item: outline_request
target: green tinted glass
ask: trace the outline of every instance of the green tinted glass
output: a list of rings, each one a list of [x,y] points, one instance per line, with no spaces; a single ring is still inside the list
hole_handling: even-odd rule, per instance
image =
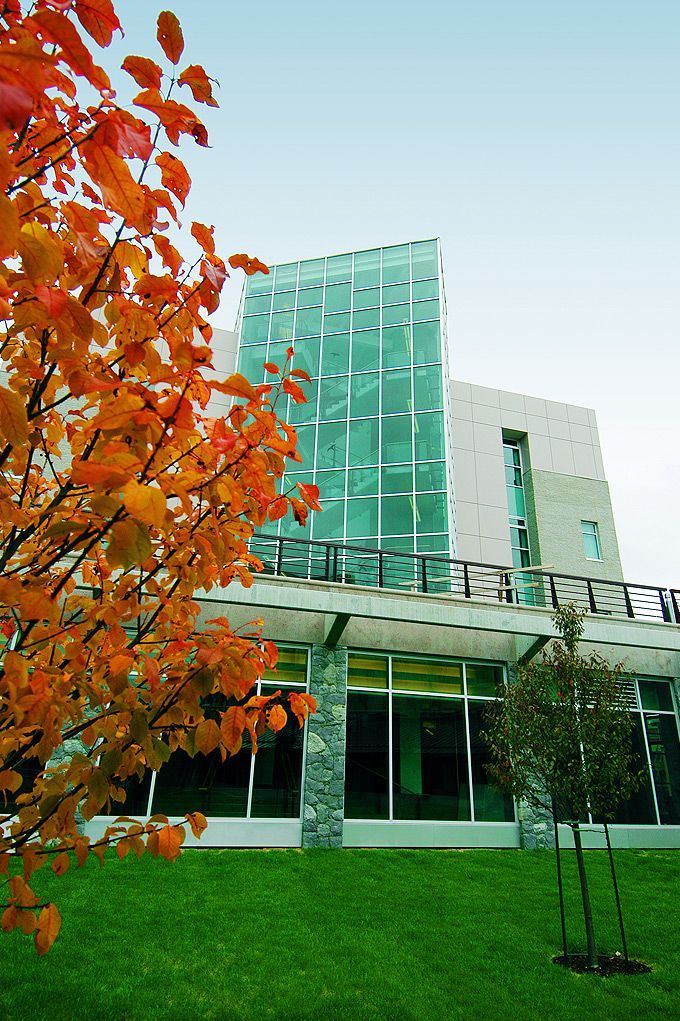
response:
[[[401,305],[387,306],[383,308],[383,323],[385,327],[393,326],[403,324],[408,324],[410,321],[410,306],[407,304],[399,304]]]
[[[408,461],[412,460],[412,423],[410,415],[386,417],[383,421],[383,441],[382,445],[383,463],[392,463]]]
[[[407,283],[403,284],[396,284],[388,286],[383,286],[382,293],[382,304],[387,304],[408,303],[410,299],[410,285]]]
[[[435,279],[431,280],[414,280],[412,285],[414,302],[419,300],[437,298],[439,293],[438,280]]]
[[[370,536],[378,536],[378,500],[374,497],[347,500],[347,535],[348,539]]]
[[[275,293],[273,300],[273,311],[287,310],[295,309],[296,299],[296,291],[287,291],[285,292]]]
[[[378,468],[357,468],[349,470],[348,475],[347,492],[349,496],[365,496],[376,495],[378,491]]]
[[[332,283],[351,280],[352,274],[352,254],[347,254],[327,259],[326,268],[326,283]]]
[[[401,369],[382,373],[382,411],[384,415],[407,412],[411,411],[411,374],[409,369]]]
[[[381,480],[382,492],[387,494],[406,493],[411,493],[413,488],[413,469],[411,464],[406,465],[386,466],[381,469]]]
[[[409,365],[411,361],[411,326],[397,326],[382,329],[382,348],[383,368],[391,368]]]
[[[434,535],[419,535],[417,538],[417,552],[431,554],[447,558],[450,556],[449,547],[449,538],[447,534],[438,534]],[[441,569],[443,574],[448,573],[448,569]],[[428,571],[432,572],[428,564]]]
[[[413,553],[414,549],[414,541],[413,536],[401,536],[397,537],[389,537],[384,545],[384,548],[394,551],[406,553]],[[405,557],[404,560],[399,560],[394,563],[399,566],[395,571],[395,575],[398,569],[399,573],[404,572],[406,566],[411,564]]]
[[[272,341],[292,339],[293,335],[294,311],[274,312],[271,317],[270,338]]]
[[[249,381],[255,385],[263,381],[265,372],[263,364],[267,356],[266,354],[267,348],[265,344],[260,344],[241,348],[238,360],[238,372],[245,376]]]
[[[354,309],[364,309],[380,305],[380,288],[370,288],[360,291],[355,291],[353,297],[353,305]],[[251,311],[262,311],[262,309],[254,309]]]
[[[414,364],[422,364],[432,362],[437,362],[441,360],[441,347],[439,321],[417,323],[413,327]]]
[[[306,576],[308,568],[308,562],[309,552],[307,547],[295,547],[286,550],[283,563],[283,568],[286,573],[290,574],[294,573]],[[309,515],[304,526],[299,525],[292,514],[288,514],[279,520],[280,532],[282,536],[308,541],[311,537],[311,528],[313,515]]]
[[[347,683],[349,687],[365,687],[386,689],[388,685],[388,657],[367,656],[353,653],[348,656],[348,676]]]
[[[320,390],[319,421],[343,419],[347,418],[348,412],[348,377],[344,376],[321,378]]]
[[[275,276],[274,291],[282,291],[295,289],[297,281],[297,273],[298,267],[297,263],[290,263],[292,264],[280,265],[275,268]]]
[[[379,410],[379,373],[362,373],[350,376],[350,417],[354,419],[377,415]]]
[[[345,500],[322,501],[323,512],[312,515],[313,519],[313,535],[315,539],[324,540],[343,539]]]
[[[441,461],[435,461],[416,464],[415,468],[416,490],[426,492],[432,492],[446,489],[446,477],[445,462]]]
[[[308,471],[313,468],[314,462],[315,426],[311,425],[302,425],[297,430],[298,439],[297,448],[297,453],[302,459],[301,463],[287,461],[287,472],[291,470],[299,470],[303,469]]]
[[[300,308],[297,310],[296,327],[296,337],[315,336],[321,334],[322,310],[319,306],[312,308]]]
[[[336,422],[332,423],[319,425],[318,430],[317,459],[317,469],[343,467],[346,462],[347,422]]]
[[[321,305],[323,301],[323,287],[312,287],[298,292],[298,307],[309,307],[319,305]]]
[[[439,660],[401,660],[394,659],[392,665],[393,688],[402,690],[432,692],[441,692],[449,694],[463,694],[463,664],[449,663]]]
[[[441,460],[444,456],[443,412],[434,412],[415,415],[415,460]]]
[[[352,466],[369,465],[378,463],[379,439],[379,423],[377,418],[352,421],[349,439],[349,463]]]
[[[437,245],[436,240],[412,244],[413,280],[438,276],[438,262]]]
[[[352,334],[352,373],[379,367],[380,353],[380,331],[376,329],[356,332]]]
[[[324,334],[331,334],[348,331],[350,327],[350,312],[343,312],[329,315],[324,315]]]
[[[310,260],[300,263],[299,272],[299,281],[298,286],[301,288],[310,286],[323,284],[324,280],[324,259],[317,259],[315,260]]]
[[[269,328],[269,314],[259,314],[261,315],[247,316],[243,318],[241,335],[241,339],[244,344],[262,342],[267,339]]]
[[[638,680],[641,704],[645,710],[673,711],[673,700],[669,682],[665,680],[659,681],[644,679]]]
[[[281,372],[284,371],[288,357],[287,352],[291,342],[285,341],[277,343],[270,343],[267,356],[267,362],[277,365]],[[277,378],[275,374],[268,374],[268,379]]]
[[[466,673],[467,691],[468,695],[494,697],[497,692],[497,688],[502,682],[503,675],[501,667],[493,665],[473,664],[466,664]]]
[[[269,312],[271,305],[271,294],[245,298],[244,307],[244,314],[247,315]]]
[[[327,285],[325,293],[325,309],[326,313],[341,312],[351,309],[351,287],[349,283],[342,283],[344,284]]]
[[[433,366],[414,368],[414,402],[416,411],[426,411],[443,408],[442,379],[442,368],[438,365]]]
[[[508,508],[510,516],[524,518],[526,515],[526,509],[523,489],[513,486],[508,486],[507,489]]]
[[[267,293],[271,293],[273,285],[273,273],[265,274],[258,273],[248,278],[246,290],[247,295],[257,295]]]
[[[323,343],[322,366],[322,374],[326,376],[349,372],[349,347],[350,337],[349,333],[341,333],[325,337]]]
[[[371,309],[359,309],[354,312],[353,317],[353,330],[360,330],[374,328],[380,325],[380,308],[373,308]]]
[[[290,424],[308,423],[316,420],[317,414],[318,380],[313,380],[309,382],[302,380],[296,380],[307,399],[304,403],[296,403],[291,399],[289,403],[288,415],[287,419]]]
[[[310,377],[314,377],[318,375],[319,371],[320,349],[320,337],[308,337],[308,338],[300,340],[294,345],[294,350],[293,367],[297,369],[301,369],[307,372]],[[298,384],[302,381],[297,380]]]
[[[413,533],[413,496],[402,495],[404,496],[383,496],[381,500],[381,535],[388,536]]]
[[[374,251],[361,252],[354,254],[354,287],[357,289],[379,285],[380,281],[380,250],[372,250]]]
[[[416,528],[418,533],[444,532],[447,528],[447,497],[445,493],[436,493],[432,494],[421,494],[416,497]]]
[[[438,319],[439,315],[439,304],[438,300],[432,300],[428,301],[418,301],[413,303],[413,321],[415,322],[433,319]]]
[[[332,470],[316,471],[315,482],[319,489],[321,501],[324,501],[336,497],[343,497],[345,494],[345,474],[344,470],[330,469]]]
[[[388,284],[406,281],[410,280],[410,271],[409,248],[408,244],[401,246],[384,249],[382,262],[383,274],[383,283]]]

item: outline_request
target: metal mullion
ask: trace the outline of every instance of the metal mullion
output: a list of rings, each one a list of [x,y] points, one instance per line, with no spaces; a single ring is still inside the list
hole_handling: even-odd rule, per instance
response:
[[[392,694],[392,654],[388,655],[388,698],[388,817],[389,821],[394,821],[393,800],[393,711],[392,707],[393,703]]]
[[[646,751],[648,767],[657,820],[657,825],[661,825],[660,815],[656,790],[656,785],[649,743],[645,721],[645,714],[641,707],[638,711],[640,715],[640,719]],[[638,706],[642,706],[638,683],[638,679],[635,677],[635,684],[638,701]]]
[[[251,749],[251,758],[249,776],[248,792],[246,812],[246,818],[248,821],[251,817],[252,797],[253,792],[254,780],[255,756],[252,752],[252,747]],[[257,695],[259,696],[261,692],[261,679],[258,679],[257,684]]]
[[[156,779],[157,775],[157,771],[153,771],[151,777],[149,793],[147,803],[147,807],[146,816],[149,817],[152,815],[152,808],[153,798],[155,791]]]
[[[475,811],[473,789],[473,782],[471,756],[471,748],[468,705],[466,663],[462,663],[465,721],[466,733],[467,755],[469,786],[470,816],[470,822],[475,823]]]
[[[301,819],[304,811],[306,782],[307,737],[308,731],[308,717],[305,721],[303,729],[303,751],[301,767],[302,770],[300,796],[300,817]],[[309,693],[311,676],[311,647],[306,646],[306,682],[304,688],[307,693]],[[324,281],[325,279],[325,269],[324,271]]]

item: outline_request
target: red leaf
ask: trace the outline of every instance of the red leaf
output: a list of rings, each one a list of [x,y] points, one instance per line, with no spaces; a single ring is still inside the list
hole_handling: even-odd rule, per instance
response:
[[[292,377],[300,378],[311,383],[311,379],[309,375],[305,370],[299,369],[293,369],[290,374]]]
[[[20,86],[0,81],[0,127],[19,131],[31,113],[33,108],[33,99],[29,92]]]
[[[177,17],[171,11],[164,11],[159,14],[157,25],[157,38],[165,55],[175,66],[178,62],[184,49],[184,43],[182,31]]]
[[[288,510],[288,501],[285,496],[279,496],[272,501],[269,505],[267,512],[269,520],[274,521],[284,516]]]
[[[130,55],[123,60],[122,69],[132,76],[133,78],[141,88],[151,90],[156,90],[160,89],[162,73],[162,68],[152,60],[146,57]]]
[[[266,371],[272,374],[280,375],[280,371],[279,367],[275,364],[270,362],[265,362],[264,367]]]
[[[304,501],[310,508],[316,511],[322,511],[323,509],[319,502],[319,490],[318,486],[311,484],[297,483],[297,487]]]
[[[75,0],[75,13],[83,28],[100,46],[105,47],[109,45],[112,39],[114,31],[118,30],[123,34],[121,25],[116,15],[111,0]]]
[[[307,398],[302,389],[294,382],[290,378],[284,379],[282,384],[284,392],[288,393],[296,404],[307,403]]]
[[[109,91],[111,87],[110,81],[105,71],[95,64],[90,53],[72,22],[65,16],[55,11],[41,9],[24,22],[28,28],[29,21],[37,26],[43,38],[59,46],[61,51],[60,57],[70,66],[74,73],[86,78],[93,86],[101,91]]]
[[[189,65],[180,75],[178,81],[179,85],[188,85],[196,102],[201,102],[213,107],[219,106],[212,95],[211,79],[209,79],[204,69],[199,65]]]
[[[167,152],[162,152],[156,158],[156,164],[160,168],[163,187],[167,188],[183,205],[190,190],[191,180],[187,171],[181,160]]]
[[[68,302],[68,294],[59,288],[51,288],[40,284],[35,286],[35,294],[39,301],[47,310],[51,318],[58,319],[61,315]]]

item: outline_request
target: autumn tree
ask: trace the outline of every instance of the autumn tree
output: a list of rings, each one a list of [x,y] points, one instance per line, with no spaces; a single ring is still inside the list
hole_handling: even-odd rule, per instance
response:
[[[632,740],[634,720],[627,703],[624,666],[610,663],[599,654],[581,655],[578,647],[582,638],[584,613],[572,603],[558,608],[553,619],[560,636],[542,659],[518,666],[516,679],[501,692],[487,714],[486,737],[492,753],[491,775],[500,788],[518,800],[523,800],[571,826],[575,848],[587,943],[588,966],[593,970],[599,964],[581,832],[590,817],[611,822],[617,809],[638,787],[642,778],[636,766]],[[607,830],[607,839],[624,946],[625,939],[617,887]]]
[[[208,134],[196,111],[198,104],[216,105],[212,82],[200,65],[183,66],[183,35],[175,15],[165,11],[158,17],[158,59],[129,55],[121,65],[140,90],[128,109],[118,104],[107,73],[92,57],[93,43],[105,49],[121,26],[110,0],[38,0],[25,11],[18,0],[0,0],[0,510],[0,622],[4,647],[0,675],[0,870],[7,897],[1,928],[34,935],[38,953],[46,953],[61,925],[56,905],[40,901],[31,885],[34,871],[49,864],[57,875],[114,845],[118,853],[177,858],[186,830],[158,816],[144,825],[124,817],[93,844],[76,826],[125,799],[125,784],[162,765],[174,751],[234,755],[248,730],[254,750],[265,727],[278,732],[292,712],[301,725],[315,702],[307,695],[247,697],[258,677],[276,663],[276,647],[262,640],[258,624],[234,631],[225,617],[201,620],[195,594],[236,582],[248,586],[260,564],[246,546],[253,529],[292,510],[300,522],[317,502],[314,486],[278,496],[285,459],[298,460],[295,430],[278,419],[276,401],[282,388],[298,402],[305,398],[285,366],[276,385],[253,387],[238,373],[223,381],[213,378],[210,315],[217,308],[228,268],[216,252],[212,228],[196,222],[180,228],[191,180],[176,150],[184,135],[205,147]],[[224,417],[208,417],[208,401],[215,391],[236,399]],[[269,271],[257,259],[235,254],[228,263],[246,274]],[[59,749],[76,738],[81,750],[57,763]],[[186,824],[199,835],[206,820],[190,812]],[[206,701],[223,707],[206,715]]]

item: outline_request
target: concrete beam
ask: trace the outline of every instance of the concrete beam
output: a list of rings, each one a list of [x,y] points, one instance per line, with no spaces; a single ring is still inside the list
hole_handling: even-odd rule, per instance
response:
[[[347,613],[338,613],[327,632],[324,641],[324,645],[329,648],[335,648],[347,625],[352,616]]]
[[[518,638],[515,643],[517,651],[517,661],[519,665],[524,665],[531,661],[538,653],[550,640],[550,636],[539,636],[533,641],[522,643]],[[524,643],[524,648],[520,652],[520,647]]]

